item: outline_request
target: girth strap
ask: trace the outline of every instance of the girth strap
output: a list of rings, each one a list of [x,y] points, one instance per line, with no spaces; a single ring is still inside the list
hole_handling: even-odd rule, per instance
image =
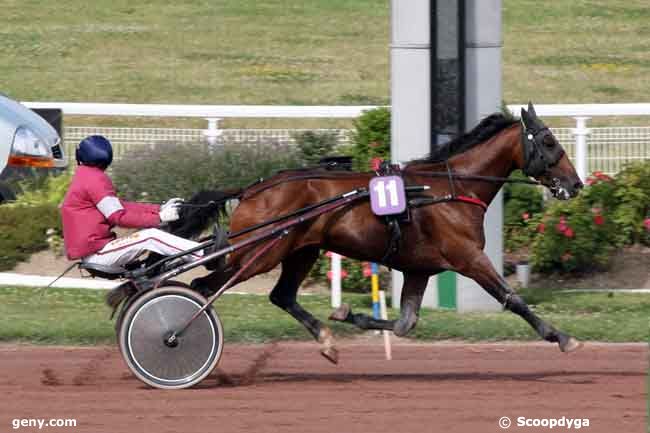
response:
[[[399,251],[400,243],[402,235],[401,234],[401,230],[399,222],[396,218],[392,218],[387,220],[387,224],[389,232],[389,241],[387,249],[384,255],[381,260],[382,263],[387,263],[390,258]]]

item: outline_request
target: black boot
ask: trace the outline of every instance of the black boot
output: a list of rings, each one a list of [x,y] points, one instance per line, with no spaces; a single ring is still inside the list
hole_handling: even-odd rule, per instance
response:
[[[213,229],[213,244],[209,246],[204,249],[204,255],[208,255],[215,252],[220,250],[229,246],[227,233],[215,225]],[[216,271],[220,270],[224,268],[226,263],[226,255],[223,255],[218,258],[204,264],[205,268],[211,271]]]

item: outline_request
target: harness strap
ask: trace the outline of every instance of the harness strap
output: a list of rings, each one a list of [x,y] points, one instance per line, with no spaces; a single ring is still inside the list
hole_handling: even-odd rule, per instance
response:
[[[454,196],[455,200],[468,203],[477,205],[481,207],[486,211],[488,207],[486,203],[481,200],[480,199],[461,195],[459,196]]]

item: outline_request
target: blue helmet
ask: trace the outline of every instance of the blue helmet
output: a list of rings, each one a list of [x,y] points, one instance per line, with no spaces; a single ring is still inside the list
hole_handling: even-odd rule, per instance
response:
[[[111,164],[113,157],[112,145],[109,140],[102,136],[98,135],[94,135],[87,137],[80,142],[76,150],[76,159],[78,164],[97,166],[105,168]]]

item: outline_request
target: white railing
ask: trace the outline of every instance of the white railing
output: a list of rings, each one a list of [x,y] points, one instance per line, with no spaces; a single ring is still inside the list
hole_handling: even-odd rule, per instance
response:
[[[221,132],[218,125],[219,121],[225,118],[357,118],[363,111],[375,108],[374,106],[275,106],[233,105],[180,105],[144,104],[88,103],[45,102],[22,102],[30,108],[59,108],[66,115],[103,116],[155,117],[194,118],[203,118],[207,120],[208,126],[203,133],[209,143],[215,143]]]
[[[135,144],[160,141],[196,141],[203,138],[214,145],[224,134],[229,138],[236,136],[260,137],[265,140],[270,134],[282,142],[291,142],[292,130],[219,130],[219,121],[226,118],[356,118],[365,110],[377,108],[373,106],[247,106],[191,105],[127,104],[94,103],[24,102],[29,108],[60,108],[67,115],[102,116],[135,116],[154,117],[203,118],[207,120],[207,129],[135,128],[94,128],[95,133],[102,133],[113,139],[113,133],[126,143],[125,148],[131,143]],[[627,162],[650,159],[650,127],[621,127],[587,128],[588,120],[593,117],[650,116],[650,104],[636,103],[632,104],[596,104],[538,105],[534,107],[540,117],[572,117],[575,121],[575,128],[552,128],[558,139],[563,145],[574,162],[579,176],[584,180],[590,171],[599,170],[613,175]],[[76,140],[83,129],[65,129],[71,140]],[[523,105],[508,105],[513,114],[518,114]],[[349,135],[344,131],[336,130],[342,140]]]
[[[108,138],[113,145],[114,157],[118,162],[129,149],[145,146],[152,146],[162,143],[185,144],[191,145],[200,143],[207,139],[206,130],[200,129],[168,128],[144,128],[114,127],[87,127],[65,126],[63,134],[64,146],[66,153],[73,163],[75,146],[84,138],[90,135],[102,135]],[[295,135],[306,131],[327,132],[334,136],[338,144],[350,144],[349,130],[342,129],[225,129],[217,131],[218,135],[208,142],[215,144],[222,143],[251,145],[260,144],[295,145]]]

